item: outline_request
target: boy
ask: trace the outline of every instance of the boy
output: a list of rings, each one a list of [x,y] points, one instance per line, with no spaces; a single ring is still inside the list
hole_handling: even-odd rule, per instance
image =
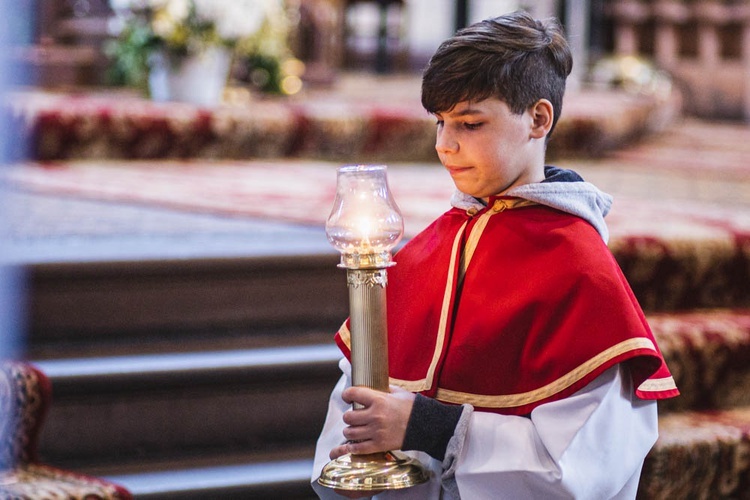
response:
[[[430,482],[412,488],[382,492],[377,498],[461,498],[466,499],[635,498],[643,460],[657,437],[656,399],[677,396],[677,390],[637,302],[606,245],[608,235],[604,220],[612,199],[570,171],[545,166],[545,145],[558,119],[572,59],[560,26],[555,20],[537,21],[521,11],[472,25],[441,44],[422,77],[422,104],[437,120],[436,151],[457,187],[451,209],[408,243],[394,257],[399,264],[389,270],[388,305],[389,357],[392,392],[388,394],[350,385],[348,360],[340,362],[344,375],[332,394],[327,420],[318,443],[314,479],[328,460],[347,453],[364,454],[394,449],[409,450],[433,471]],[[349,353],[348,323],[335,336],[346,357]],[[336,497],[336,493],[314,484],[318,495]],[[347,405],[357,401],[365,408],[353,412]]]

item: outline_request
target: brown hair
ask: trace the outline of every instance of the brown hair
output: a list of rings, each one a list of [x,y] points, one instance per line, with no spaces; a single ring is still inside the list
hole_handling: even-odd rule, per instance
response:
[[[479,101],[491,97],[495,97],[505,102],[513,113],[521,114],[540,99],[544,98],[550,101],[554,110],[554,117],[551,133],[561,113],[566,79],[572,68],[572,56],[559,21],[553,18],[537,20],[521,10],[513,13],[479,22],[461,30],[441,44],[429,62],[422,79],[422,104],[427,111],[434,113],[449,111],[458,103],[464,101]]]

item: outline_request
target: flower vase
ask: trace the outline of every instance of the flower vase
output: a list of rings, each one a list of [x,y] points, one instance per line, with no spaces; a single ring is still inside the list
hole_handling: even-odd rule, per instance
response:
[[[202,106],[215,106],[221,103],[223,93],[229,74],[232,57],[230,51],[222,47],[211,47],[193,55],[179,57],[161,53],[155,54],[150,62],[149,75],[149,88],[152,100],[159,102],[174,101],[190,103]]]

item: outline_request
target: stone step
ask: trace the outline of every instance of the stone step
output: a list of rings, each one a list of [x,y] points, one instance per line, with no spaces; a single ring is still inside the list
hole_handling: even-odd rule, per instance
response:
[[[226,351],[50,360],[42,360],[35,363],[51,380],[53,401],[40,437],[40,456],[45,463],[76,470],[83,470],[93,466],[124,467],[146,461],[181,459],[206,455],[258,452],[274,448],[313,446],[324,422],[328,397],[340,374],[337,364],[341,352],[330,342],[324,345],[295,346]]]
[[[313,465],[311,458],[301,458],[293,460],[211,466],[207,467],[174,468],[167,470],[107,476],[112,480],[126,487],[139,500],[175,499],[200,500],[208,498],[225,500],[232,499],[263,499],[280,498],[294,500],[310,500],[318,498],[310,486],[310,478]]]
[[[639,500],[650,500],[678,498],[743,498],[750,485],[750,467],[743,457],[750,442],[750,406],[731,410],[704,412],[681,412],[660,417],[659,429],[660,437],[646,459],[638,495]],[[139,498],[205,498],[210,493],[210,498],[241,498],[236,494],[245,494],[247,498],[276,498],[275,494],[281,494],[283,498],[316,498],[309,487],[311,460],[303,460],[187,469],[141,474],[127,474],[107,477],[126,486]],[[283,485],[283,494],[276,490],[269,492],[269,482],[276,486],[276,480]]]
[[[32,359],[74,358],[170,351],[240,349],[272,345],[308,344],[330,338],[348,312],[348,299],[344,273],[336,267],[338,256],[332,253],[278,256],[94,262],[77,262],[38,264],[27,267],[30,289],[28,351]]]
[[[643,500],[682,498],[744,498],[750,486],[750,467],[744,458],[746,449],[750,444],[750,406],[731,410],[706,412],[685,412],[661,416],[659,427],[660,437],[646,459],[637,498]],[[312,460],[299,459],[290,461],[182,469],[149,473],[116,475],[108,478],[128,487],[139,498],[316,498],[308,486]]]
[[[750,254],[743,254],[739,249],[739,244],[717,249],[714,242],[701,240],[681,241],[679,251],[673,253],[670,242],[656,240],[646,236],[636,236],[625,241],[613,239],[612,244],[624,244],[613,249],[613,253],[629,283],[643,310],[652,313],[713,308],[750,308],[750,296],[747,285],[750,281]]]
[[[106,452],[114,459],[125,461],[150,456],[168,455],[176,450],[187,455],[213,449],[256,449],[276,441],[314,443],[322,423],[329,393],[339,375],[336,364],[341,354],[332,342],[318,344],[222,351],[40,360],[36,363],[51,379],[55,401],[44,429],[41,451],[51,460],[68,466],[99,460],[98,454]],[[682,393],[681,397],[659,403],[663,413],[694,410],[735,408],[750,405],[750,396],[744,388],[750,379],[750,310],[710,310],[671,314],[648,315],[648,319]]]
[[[671,412],[706,409],[726,409],[750,405],[750,393],[747,389],[750,383],[750,310],[715,309],[677,313],[648,314],[647,318],[681,393],[681,397],[660,401],[661,412]]]
[[[750,463],[747,459],[747,451],[750,446],[750,405],[729,410],[674,413],[660,417],[659,429],[660,437],[645,461],[638,496],[639,500],[685,499],[690,498],[747,498],[750,490]]]
[[[65,339],[27,345],[26,351],[31,359],[42,360],[91,359],[89,358],[203,352],[242,350],[290,346],[303,346],[330,343],[341,321],[331,323],[325,327],[285,326],[258,328],[250,326],[233,329],[192,330],[188,329],[178,330],[163,329],[140,333],[123,332],[114,338],[98,338],[94,336],[76,336],[72,334]]]
[[[28,348],[31,359],[48,359],[184,351],[242,349],[266,346],[327,342],[348,313],[348,300],[344,274],[336,266],[338,259],[334,254],[301,254],[295,256],[149,261],[77,262],[32,265],[28,272],[31,288]],[[645,247],[614,248],[615,254],[641,303],[660,328],[693,332],[698,326],[729,325],[734,330],[747,323],[745,310],[707,309],[691,314],[665,312],[692,302],[711,307],[749,307],[750,296],[738,276],[728,264],[723,274],[731,283],[723,282],[723,294],[699,292],[693,289],[704,283],[701,270],[670,267],[670,278],[649,265],[651,259],[675,259],[674,253],[652,253]],[[702,261],[699,267],[704,270],[717,268]],[[649,293],[662,282],[662,294]],[[643,253],[641,265],[636,263],[638,251]],[[717,267],[724,257],[717,251]],[[689,371],[701,366],[691,362]],[[678,280],[675,275],[685,276],[685,280]]]

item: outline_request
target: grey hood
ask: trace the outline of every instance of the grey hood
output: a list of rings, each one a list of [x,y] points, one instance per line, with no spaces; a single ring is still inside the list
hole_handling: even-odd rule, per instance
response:
[[[606,244],[609,238],[609,232],[604,219],[612,206],[612,197],[592,184],[584,181],[575,172],[554,167],[545,167],[545,181],[515,187],[506,192],[506,196],[522,198],[531,201],[583,218],[595,228]],[[451,206],[464,210],[485,208],[481,201],[456,189],[451,199]]]

